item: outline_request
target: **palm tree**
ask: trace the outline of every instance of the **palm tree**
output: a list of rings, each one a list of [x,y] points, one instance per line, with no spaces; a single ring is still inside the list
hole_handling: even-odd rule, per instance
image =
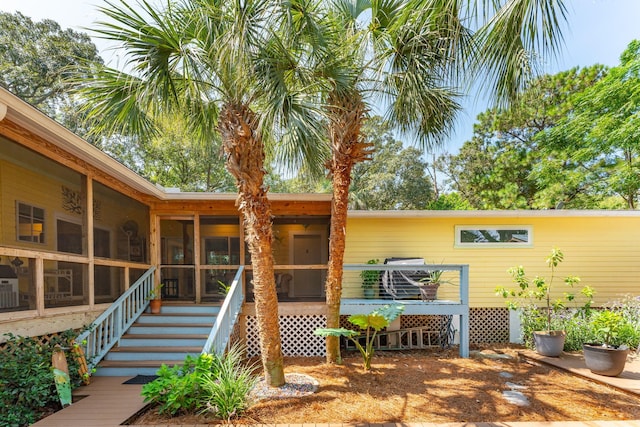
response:
[[[285,148],[285,161],[294,164],[310,159],[321,159],[321,131],[320,116],[307,93],[318,93],[315,82],[298,62],[296,42],[312,36],[314,29],[300,23],[314,5],[305,1],[276,2],[263,0],[225,1],[192,0],[179,3],[167,2],[165,9],[159,9],[144,0],[135,9],[122,1],[99,9],[111,21],[99,23],[95,31],[99,36],[118,43],[127,56],[127,73],[106,67],[100,70],[97,78],[84,83],[83,92],[91,119],[99,118],[100,125],[95,129],[133,134],[143,138],[156,132],[154,117],[180,113],[200,136],[212,140],[215,131],[220,133],[227,169],[235,179],[238,191],[237,206],[242,215],[253,266],[253,284],[263,367],[267,385],[278,386],[284,384],[283,360],[278,322],[278,305],[274,277],[272,247],[272,212],[264,183],[266,150],[277,142]]]
[[[331,156],[329,167],[333,188],[330,250],[326,286],[327,328],[339,328],[339,321],[349,188],[352,166],[369,158],[370,148],[364,141],[360,130],[373,100],[379,100],[386,110],[386,118],[405,134],[414,136],[424,148],[439,143],[451,128],[459,107],[457,100],[459,93],[469,81],[481,81],[497,102],[506,102],[515,98],[532,74],[532,53],[536,50],[553,53],[560,40],[560,21],[566,14],[561,0],[333,0],[329,3],[329,16],[333,23],[331,50],[332,64],[342,69],[341,74],[352,78],[334,81],[327,94]],[[336,363],[340,358],[338,337],[327,337],[327,363]],[[474,34],[466,25],[476,25],[479,29]]]

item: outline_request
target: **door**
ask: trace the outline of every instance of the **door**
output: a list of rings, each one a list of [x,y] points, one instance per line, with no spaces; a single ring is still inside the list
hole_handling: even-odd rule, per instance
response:
[[[323,264],[322,255],[322,240],[320,235],[313,234],[303,235],[293,235],[293,265],[314,265]],[[293,270],[293,282],[290,286],[290,297],[321,297],[323,294],[323,270]]]

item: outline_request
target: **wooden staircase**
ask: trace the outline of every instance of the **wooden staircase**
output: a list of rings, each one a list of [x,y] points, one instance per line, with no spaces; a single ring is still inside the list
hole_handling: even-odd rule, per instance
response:
[[[220,309],[218,305],[202,305],[188,304],[182,305],[165,303],[162,307],[160,314],[143,313],[121,338],[119,344],[111,349],[97,366],[94,375],[101,376],[120,376],[153,375],[162,364],[173,366],[182,363],[187,355],[192,355],[196,356],[201,353]]]

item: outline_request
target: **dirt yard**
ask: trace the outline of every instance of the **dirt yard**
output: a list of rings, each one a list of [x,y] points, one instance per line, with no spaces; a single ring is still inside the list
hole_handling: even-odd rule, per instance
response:
[[[286,373],[302,373],[312,377],[320,383],[317,392],[303,397],[262,400],[250,408],[235,424],[369,423],[402,422],[468,422],[515,421],[572,421],[640,419],[640,399],[616,390],[546,366],[541,366],[518,358],[517,349],[504,348],[473,353],[470,359],[458,358],[457,350],[410,352],[379,352],[373,357],[372,372],[362,371],[359,355],[347,354],[343,365],[326,365],[322,358],[286,358]],[[192,415],[170,418],[161,417],[150,411],[134,422],[138,424],[214,424],[220,421]],[[503,393],[520,392],[528,402],[527,407],[508,402]],[[502,360],[505,354],[513,357]]]

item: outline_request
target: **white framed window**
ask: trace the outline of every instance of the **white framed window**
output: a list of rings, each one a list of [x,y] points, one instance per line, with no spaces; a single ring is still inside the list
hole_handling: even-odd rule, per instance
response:
[[[28,204],[16,201],[16,210],[17,214],[16,223],[17,224],[16,231],[17,240],[40,243],[45,243],[45,231],[44,227],[45,221],[45,212],[43,208],[36,207]]]
[[[531,247],[533,244],[533,226],[510,225],[506,226],[492,225],[474,225],[466,226],[455,226],[455,247]]]

